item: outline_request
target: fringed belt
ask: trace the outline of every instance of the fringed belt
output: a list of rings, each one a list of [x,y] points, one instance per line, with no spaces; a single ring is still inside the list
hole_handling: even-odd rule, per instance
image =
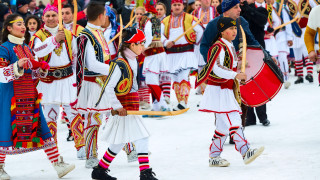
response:
[[[177,53],[188,52],[194,52],[194,45],[192,44],[182,44],[180,45],[175,45],[170,48],[167,48],[166,50],[167,54]]]
[[[144,52],[145,56],[148,57],[146,56],[151,56],[157,54],[159,54],[166,51],[165,50],[163,47],[157,47],[155,48],[150,48],[145,51]]]
[[[73,72],[72,67],[70,62],[68,65],[56,67],[49,68],[48,75],[44,78],[39,79],[43,82],[47,83],[51,83],[55,80],[61,80],[69,77],[73,75]]]
[[[127,110],[139,111],[139,94],[137,92],[133,92],[123,96],[117,96],[118,100],[119,100],[123,107],[124,108]]]

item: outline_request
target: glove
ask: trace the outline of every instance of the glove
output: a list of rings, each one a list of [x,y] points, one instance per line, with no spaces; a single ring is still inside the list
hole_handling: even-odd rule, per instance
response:
[[[41,61],[40,64],[41,64],[40,68],[44,70],[49,70],[50,68],[50,67],[47,62],[43,61]]]
[[[267,31],[269,33],[275,32],[274,31],[274,29],[273,28],[268,26]]]
[[[40,62],[30,59],[28,61],[28,65],[27,69],[29,69],[29,68],[33,70],[35,70],[39,68],[43,69],[44,70],[49,69],[50,67],[47,62],[44,61]]]

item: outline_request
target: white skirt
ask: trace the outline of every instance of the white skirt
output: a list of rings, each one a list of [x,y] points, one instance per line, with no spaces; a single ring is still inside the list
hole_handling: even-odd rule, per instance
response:
[[[198,69],[198,60],[196,57],[194,52],[185,52],[181,53],[177,53],[167,54],[168,61],[169,73],[174,74],[176,74],[183,70],[191,69],[195,70]]]
[[[61,104],[66,104],[68,105],[76,100],[76,96],[77,88],[75,85],[76,84],[76,80],[75,75],[71,75],[73,76],[60,80],[56,80],[51,83],[47,83],[39,81],[38,85],[37,86],[38,93],[42,93],[43,95],[42,99],[41,104],[58,104],[63,105]]]
[[[111,109],[112,109],[107,97],[106,93],[103,93],[102,98],[98,106],[96,108],[96,103],[98,102],[99,96],[101,92],[101,87],[96,83],[87,81],[83,81],[81,89],[78,97],[78,101],[76,107],[77,110],[81,113],[95,112],[104,113]]]
[[[208,85],[207,85],[201,101],[200,104],[199,111],[209,112],[220,113],[224,113],[237,112],[241,113],[241,109],[238,103],[235,98],[233,91],[234,90],[228,89],[223,89],[222,90],[220,86]]]
[[[194,47],[194,51],[195,55],[198,60],[198,67],[202,67],[206,65],[206,64],[202,55],[200,52],[200,45],[195,45]]]
[[[274,37],[272,37],[274,36],[270,37],[270,39],[265,39],[265,47],[268,52],[269,50],[270,55],[274,57],[278,56],[278,52],[279,50],[277,44],[277,43]]]
[[[168,72],[168,65],[167,54],[164,52],[150,56],[145,57],[144,63],[143,66],[143,74],[144,76],[147,71],[157,74],[167,72]]]
[[[108,143],[113,144],[118,144],[131,142],[148,137],[150,136],[150,135],[142,120],[141,116],[135,115],[130,115],[126,116],[114,116],[108,120],[107,124],[102,136],[103,136],[102,139],[107,141]]]

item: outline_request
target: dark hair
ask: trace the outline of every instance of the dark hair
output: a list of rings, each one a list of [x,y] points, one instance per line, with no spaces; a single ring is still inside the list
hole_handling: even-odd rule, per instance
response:
[[[14,13],[15,14],[12,14],[8,16],[7,17],[3,24],[3,30],[1,39],[3,44],[4,42],[8,41],[8,36],[10,33],[7,28],[9,25],[11,28],[13,23],[10,22],[13,21],[17,18],[19,17],[23,18],[18,14]]]
[[[28,22],[32,19],[36,20],[37,24],[36,31],[38,31],[41,27],[41,22],[38,16],[34,15],[31,15],[27,16],[27,17],[25,21],[27,33],[26,31],[25,36],[25,43],[28,44],[29,44],[31,37],[29,32],[28,32],[29,30],[28,26]]]
[[[124,49],[125,50],[130,47],[130,44],[128,43],[123,42],[123,38],[124,40],[127,35],[128,37],[128,32],[127,31],[123,31],[122,36],[123,36],[121,46],[120,44],[119,50],[120,51],[118,51],[123,58],[127,61],[129,60],[125,57],[124,53]]]
[[[74,8],[71,4],[67,4],[62,7],[64,8],[70,8],[73,15],[74,12]]]
[[[105,10],[105,8],[104,3],[96,1],[92,1],[88,4],[87,9],[87,17],[88,21],[93,21],[97,19],[99,15],[104,14]]]
[[[215,37],[211,43],[211,46],[218,40],[221,38],[222,38],[222,36],[221,32],[218,32],[218,33]]]

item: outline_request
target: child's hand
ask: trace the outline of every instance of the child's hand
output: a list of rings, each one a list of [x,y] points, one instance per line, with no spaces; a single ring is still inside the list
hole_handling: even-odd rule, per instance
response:
[[[171,41],[169,42],[168,42],[166,46],[168,48],[172,48],[170,47],[174,46],[174,42],[172,41]]]
[[[119,108],[121,109],[117,109],[117,110],[119,114],[117,115],[122,116],[127,116],[127,110],[123,108]]]

